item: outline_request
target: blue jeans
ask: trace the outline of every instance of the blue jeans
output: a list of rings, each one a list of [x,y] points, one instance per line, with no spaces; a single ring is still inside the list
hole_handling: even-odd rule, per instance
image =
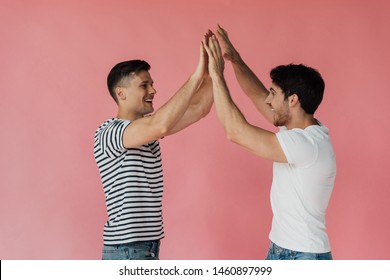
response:
[[[104,245],[102,252],[102,259],[105,260],[159,260],[159,254],[160,240],[154,241],[141,241],[118,245]]]
[[[294,251],[283,248],[278,246],[272,242],[271,243],[268,252],[266,260],[331,260],[333,259],[331,253],[332,252],[322,253],[311,253]]]

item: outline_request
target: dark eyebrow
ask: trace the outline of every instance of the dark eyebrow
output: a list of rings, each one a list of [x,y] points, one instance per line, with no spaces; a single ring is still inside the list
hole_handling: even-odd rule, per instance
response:
[[[276,93],[276,92],[271,86],[270,91],[272,91]]]

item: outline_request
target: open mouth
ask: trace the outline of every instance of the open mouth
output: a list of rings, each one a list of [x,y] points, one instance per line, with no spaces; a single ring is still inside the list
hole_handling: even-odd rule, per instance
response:
[[[153,98],[146,98],[145,97],[144,102],[152,104],[153,102]]]

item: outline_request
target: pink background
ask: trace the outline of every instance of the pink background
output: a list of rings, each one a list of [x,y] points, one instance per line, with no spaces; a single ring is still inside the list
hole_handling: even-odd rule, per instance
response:
[[[388,1],[299,0],[293,1],[228,0],[204,1],[116,1],[42,0],[28,1],[0,0],[0,126],[2,130],[0,141],[0,259],[101,259],[102,228],[106,218],[104,196],[93,154],[93,134],[100,123],[116,114],[116,107],[106,89],[106,75],[114,64],[123,60],[143,58],[152,64],[151,73],[157,89],[157,107],[167,100],[183,83],[197,65],[199,44],[205,32],[219,23],[227,29],[232,40],[252,69],[270,86],[268,71],[278,64],[303,63],[319,69],[326,82],[325,98],[316,115],[330,129],[338,159],[338,172],[334,192],[328,209],[327,224],[335,259],[390,259],[390,237],[389,104],[389,72],[390,26]],[[165,173],[164,216],[166,235],[161,248],[161,259],[264,259],[269,244],[268,237],[271,221],[269,193],[272,176],[272,163],[258,158],[227,140],[213,110],[205,119],[184,131],[161,141]],[[257,112],[238,87],[231,66],[226,64],[226,75],[233,97],[251,123],[274,130]]]

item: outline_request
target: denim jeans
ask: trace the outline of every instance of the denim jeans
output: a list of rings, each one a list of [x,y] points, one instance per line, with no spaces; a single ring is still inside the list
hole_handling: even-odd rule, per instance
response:
[[[323,253],[311,253],[294,251],[283,248],[278,246],[272,242],[271,243],[268,252],[266,260],[332,260],[332,257],[331,252]]]
[[[102,259],[105,260],[159,260],[159,254],[160,240],[154,241],[141,241],[118,245],[104,245],[102,252]]]

